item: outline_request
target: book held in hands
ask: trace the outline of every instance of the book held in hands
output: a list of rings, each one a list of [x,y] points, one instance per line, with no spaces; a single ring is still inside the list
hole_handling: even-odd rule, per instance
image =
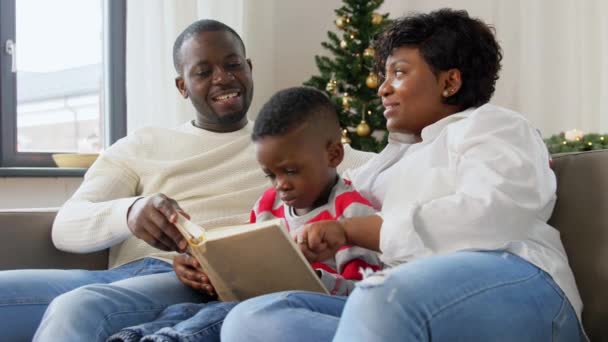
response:
[[[328,294],[328,292],[314,270],[305,258],[287,231],[282,220],[278,219],[251,224],[224,227],[206,230],[190,221],[182,215],[178,215],[178,220],[175,225],[188,242],[190,252],[198,261],[214,287],[221,301],[240,301],[257,296],[270,293],[291,290],[298,290],[318,292]]]

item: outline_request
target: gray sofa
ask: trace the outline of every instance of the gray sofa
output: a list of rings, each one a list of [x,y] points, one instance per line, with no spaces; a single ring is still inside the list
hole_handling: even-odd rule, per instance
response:
[[[558,200],[550,223],[560,231],[584,304],[583,323],[587,332],[593,341],[608,341],[608,251],[608,150],[603,150],[554,156],[554,168],[558,181]],[[66,253],[55,249],[51,241],[51,226],[57,210],[37,210],[16,210],[0,211],[0,269],[41,268],[70,268],[103,269],[107,267],[108,257],[107,251],[83,255]]]

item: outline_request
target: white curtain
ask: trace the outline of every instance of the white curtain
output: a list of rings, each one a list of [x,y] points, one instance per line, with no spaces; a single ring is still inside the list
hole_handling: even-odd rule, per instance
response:
[[[504,50],[503,70],[492,102],[522,112],[545,136],[574,128],[589,132],[608,133],[608,0],[385,0],[380,12],[388,12],[394,18],[412,11],[424,12],[443,7],[466,9],[471,16],[479,17],[496,28],[497,36]],[[327,40],[326,31],[336,29],[332,22],[335,17],[333,10],[343,5],[341,0],[310,1],[288,0],[128,0],[127,48],[128,129],[132,130],[145,124],[171,125],[191,119],[194,114],[189,103],[179,97],[173,83],[175,75],[172,64],[171,50],[174,39],[187,25],[198,18],[211,18],[220,20],[233,27],[244,38],[248,55],[252,60],[255,85],[254,100],[249,117],[254,117],[259,107],[268,97],[281,88],[300,84],[318,71],[314,63],[313,55],[326,53],[319,43]]]
[[[393,18],[412,11],[423,12],[444,7],[466,9],[470,15],[478,17],[494,26],[504,54],[503,65],[493,102],[524,113],[535,126],[546,136],[575,128],[588,132],[608,133],[608,2],[601,0],[458,0],[447,1],[400,0],[388,0],[382,9],[390,12]]]
[[[173,66],[172,51],[174,41],[178,34],[190,24],[199,18],[213,18],[228,24],[240,34],[242,29],[242,0],[224,0],[220,1],[206,0],[127,0],[127,126],[129,132],[140,127],[148,125],[171,127],[194,118],[195,113],[191,104],[180,96],[174,84],[176,73]]]

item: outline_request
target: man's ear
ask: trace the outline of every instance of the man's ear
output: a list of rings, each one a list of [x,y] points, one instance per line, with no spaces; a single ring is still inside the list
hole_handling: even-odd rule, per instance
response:
[[[250,69],[251,72],[252,70],[252,64],[251,59],[247,58],[246,60],[248,65],[249,65]]]
[[[175,79],[175,85],[181,95],[184,99],[187,99],[188,98],[188,94],[185,86],[185,82],[182,76],[177,76]]]
[[[442,92],[443,97],[449,97],[457,93],[462,86],[462,82],[461,73],[459,69],[454,68],[443,72],[441,76],[441,80]]]
[[[339,141],[328,142],[327,145],[327,151],[329,162],[329,166],[334,168],[336,167],[343,161],[344,157],[344,148],[341,142],[338,140]]]

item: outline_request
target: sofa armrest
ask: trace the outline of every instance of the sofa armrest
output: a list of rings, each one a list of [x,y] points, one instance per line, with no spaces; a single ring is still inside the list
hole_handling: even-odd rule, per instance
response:
[[[605,173],[608,168],[608,150],[596,150],[594,151],[561,154],[553,156],[553,166],[557,179],[557,202],[552,216],[549,223],[560,231],[562,241],[575,277],[578,288],[584,304],[582,315],[584,327],[592,341],[608,341],[608,330],[605,325],[608,320],[608,295],[606,291],[608,287],[608,180]]]
[[[106,269],[108,264],[108,250],[87,254],[77,254],[60,251],[52,244],[51,231],[53,221],[57,213],[57,207],[49,209],[10,209],[0,210],[0,270],[31,268],[80,269]]]

